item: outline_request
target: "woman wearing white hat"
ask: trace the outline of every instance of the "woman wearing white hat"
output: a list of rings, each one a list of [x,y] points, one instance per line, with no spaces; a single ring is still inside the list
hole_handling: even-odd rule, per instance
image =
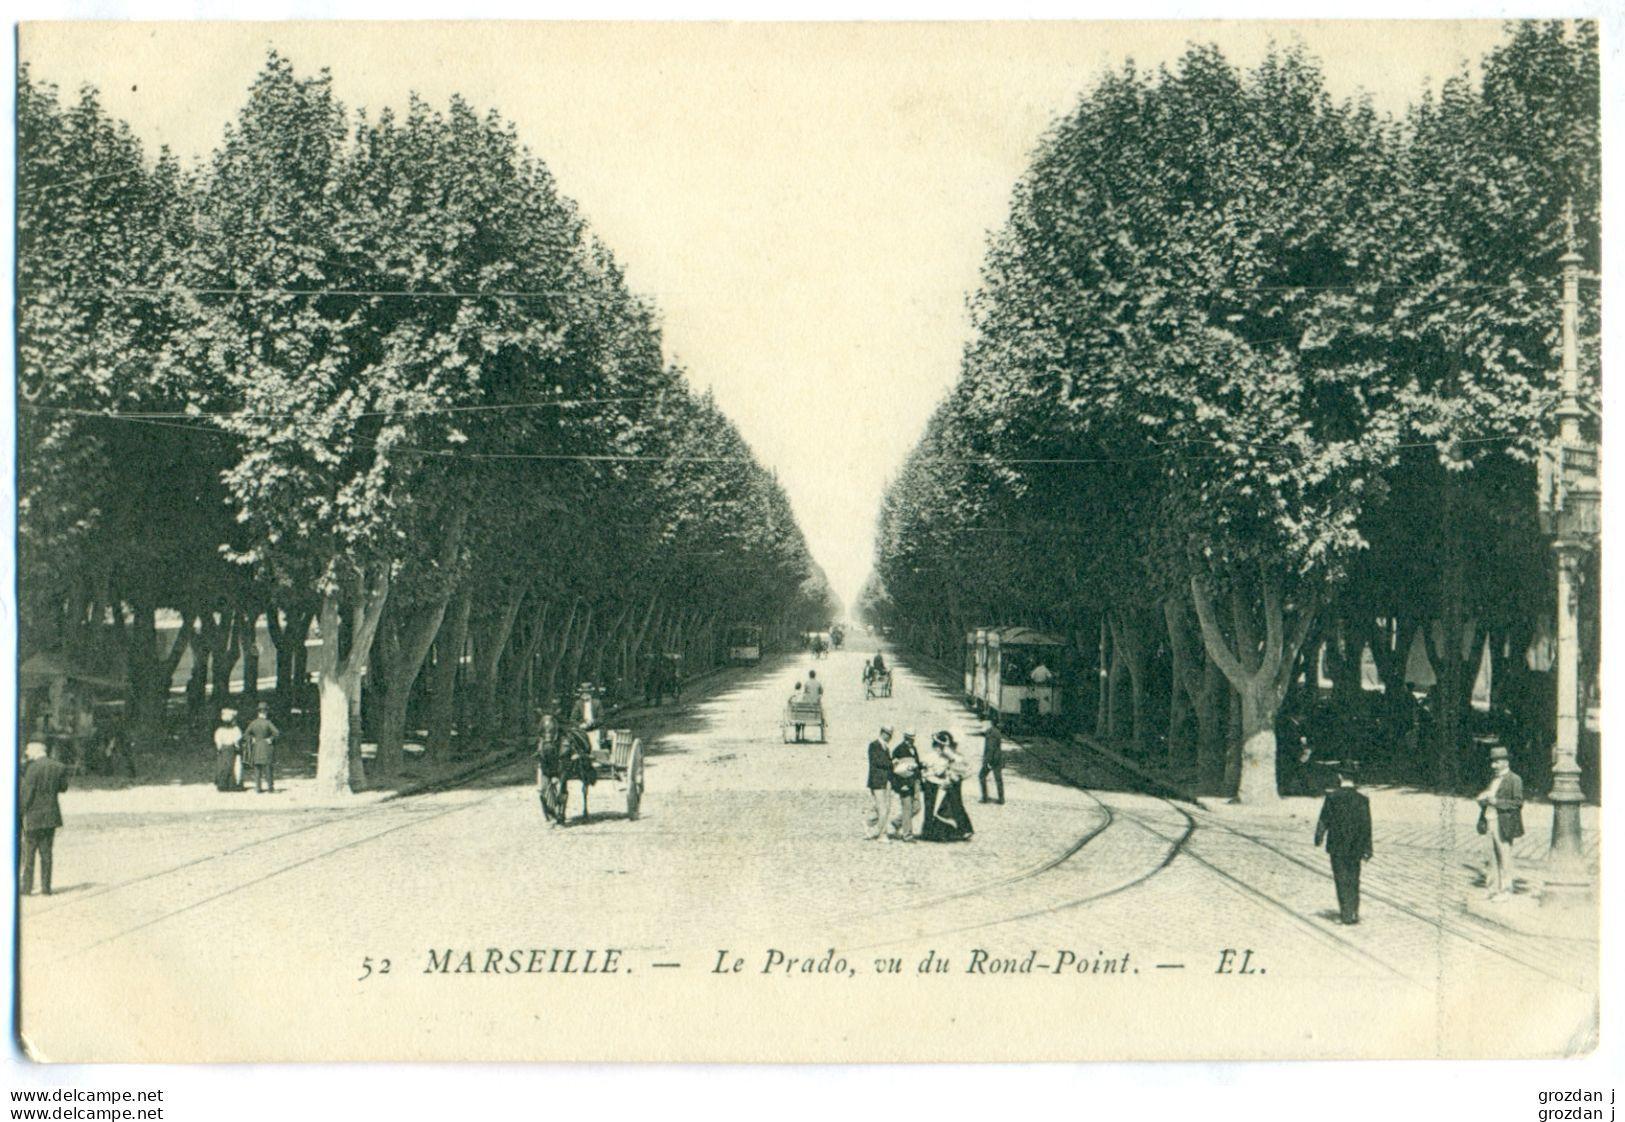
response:
[[[219,724],[214,731],[213,742],[217,754],[215,776],[216,788],[222,792],[243,790],[240,775],[240,750],[242,731],[236,722],[236,710],[229,708],[221,709]]]
[[[962,798],[961,784],[969,772],[969,767],[950,732],[944,730],[936,733],[926,754],[922,757],[923,775],[930,791],[925,801],[925,816],[920,835],[923,841],[966,841],[974,832]]]

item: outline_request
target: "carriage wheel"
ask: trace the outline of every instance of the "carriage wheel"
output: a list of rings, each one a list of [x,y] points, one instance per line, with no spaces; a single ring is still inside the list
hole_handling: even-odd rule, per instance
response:
[[[629,820],[637,821],[644,787],[644,762],[640,739],[634,739],[633,746],[627,762],[627,816]]]

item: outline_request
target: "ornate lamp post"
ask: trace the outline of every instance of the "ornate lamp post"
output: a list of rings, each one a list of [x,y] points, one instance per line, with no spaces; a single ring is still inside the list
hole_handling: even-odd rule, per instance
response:
[[[1556,737],[1553,751],[1551,801],[1553,810],[1551,843],[1542,905],[1561,905],[1587,899],[1591,893],[1589,870],[1582,851],[1580,768],[1577,755],[1580,725],[1578,667],[1579,654],[1578,591],[1580,565],[1597,540],[1600,532],[1600,492],[1597,449],[1581,435],[1577,351],[1579,269],[1582,259],[1575,249],[1572,209],[1568,217],[1568,250],[1560,260],[1563,270],[1561,396],[1557,412],[1561,427],[1551,457],[1542,461],[1540,507],[1543,528],[1552,535],[1557,568]]]

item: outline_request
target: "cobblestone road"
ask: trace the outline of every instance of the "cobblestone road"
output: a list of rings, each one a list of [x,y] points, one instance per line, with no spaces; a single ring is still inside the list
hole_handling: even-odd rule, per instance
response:
[[[968,740],[975,724],[954,697],[923,675],[898,666],[895,697],[865,701],[852,649],[815,662],[804,655],[718,676],[677,707],[625,714],[649,746],[648,792],[638,821],[627,820],[611,784],[593,790],[590,822],[549,828],[523,764],[465,789],[363,807],[174,798],[175,809],[122,810],[105,796],[67,796],[52,899],[26,898],[20,919],[23,1035],[41,1055],[122,1060],[139,1058],[542,1058],[600,1054],[641,1020],[666,1017],[672,1057],[723,1055],[741,1040],[776,1041],[782,1057],[924,1057],[931,1047],[889,1054],[840,1033],[807,1053],[805,1010],[884,1011],[896,998],[873,987],[784,994],[788,1024],[759,1011],[714,975],[718,962],[773,976],[772,953],[813,961],[843,959],[853,977],[947,965],[933,1006],[945,1026],[964,1017],[1041,1041],[1025,1054],[1067,1057],[1558,1054],[1585,1047],[1594,1032],[1597,942],[1570,934],[1529,934],[1467,908],[1479,862],[1469,805],[1376,791],[1378,858],[1367,866],[1362,924],[1337,925],[1325,857],[1310,846],[1315,807],[1292,799],[1278,811],[1212,806],[1201,809],[1126,791],[1090,789],[1099,767],[1075,744],[1012,744],[1006,806],[976,802],[966,786],[977,835],[967,845],[865,841],[864,745],[881,722]],[[593,990],[537,1006],[532,990],[491,989],[490,949],[616,948],[640,999]],[[812,670],[826,683],[826,744],[783,744],[779,717],[797,678]],[[435,966],[467,952],[476,968],[454,1002]],[[133,805],[162,807],[161,791],[132,794]],[[1498,1010],[1534,1011],[1509,1026]]]

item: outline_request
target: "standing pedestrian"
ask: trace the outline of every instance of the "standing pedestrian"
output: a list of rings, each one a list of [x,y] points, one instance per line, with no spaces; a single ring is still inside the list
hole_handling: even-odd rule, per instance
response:
[[[1345,762],[1338,770],[1339,784],[1325,796],[1315,833],[1315,846],[1325,844],[1331,863],[1341,923],[1350,926],[1359,922],[1360,879],[1362,862],[1373,858],[1372,831],[1369,799],[1355,788],[1355,765]]]
[[[50,758],[45,744],[36,741],[26,744],[24,769],[19,784],[19,806],[23,845],[20,892],[25,895],[33,893],[35,863],[37,854],[43,894],[49,896],[52,892],[54,833],[63,823],[58,795],[69,786],[69,769],[59,761]]]
[[[1003,765],[1002,735],[998,727],[996,717],[990,717],[981,734],[983,742],[982,764],[979,773],[980,803],[989,803],[987,780],[990,774],[994,777],[997,801],[1002,806],[1005,801],[1004,779],[1002,775]]]
[[[220,792],[243,790],[239,770],[239,762],[242,732],[236,722],[236,710],[224,707],[221,711],[219,722],[213,733],[213,741],[216,752],[215,784]]]
[[[891,763],[890,747],[893,731],[890,727],[882,726],[876,739],[868,744],[868,768],[866,784],[871,800],[868,840],[878,840],[884,835],[890,815]]]
[[[257,793],[274,792],[274,759],[275,741],[280,732],[268,716],[268,703],[260,702],[257,707],[257,715],[245,731],[248,757],[255,769]]]
[[[792,718],[800,715],[797,711],[797,707],[803,700],[802,683],[798,681],[794,685],[788,703],[788,707]],[[798,721],[793,721],[793,726],[795,742],[802,743],[804,734],[804,722]]]
[[[922,785],[928,778],[935,790],[926,796],[920,839],[928,841],[967,841],[975,831],[963,803],[961,785],[968,774],[968,764],[959,752],[957,743],[950,732],[942,730],[933,737],[929,753],[922,758]]]
[[[905,731],[901,743],[892,751],[892,770],[891,783],[893,792],[898,796],[899,813],[893,820],[896,835],[900,840],[910,842],[914,840],[913,821],[918,809],[918,779],[920,768],[920,761],[913,731]]]
[[[1514,892],[1514,843],[1524,832],[1521,810],[1524,799],[1522,779],[1510,768],[1508,751],[1504,746],[1496,745],[1490,749],[1492,780],[1478,798],[1481,809],[1478,825],[1479,832],[1487,835],[1490,841],[1489,861],[1485,876],[1486,884],[1490,891],[1489,900],[1497,902],[1507,899]]]

